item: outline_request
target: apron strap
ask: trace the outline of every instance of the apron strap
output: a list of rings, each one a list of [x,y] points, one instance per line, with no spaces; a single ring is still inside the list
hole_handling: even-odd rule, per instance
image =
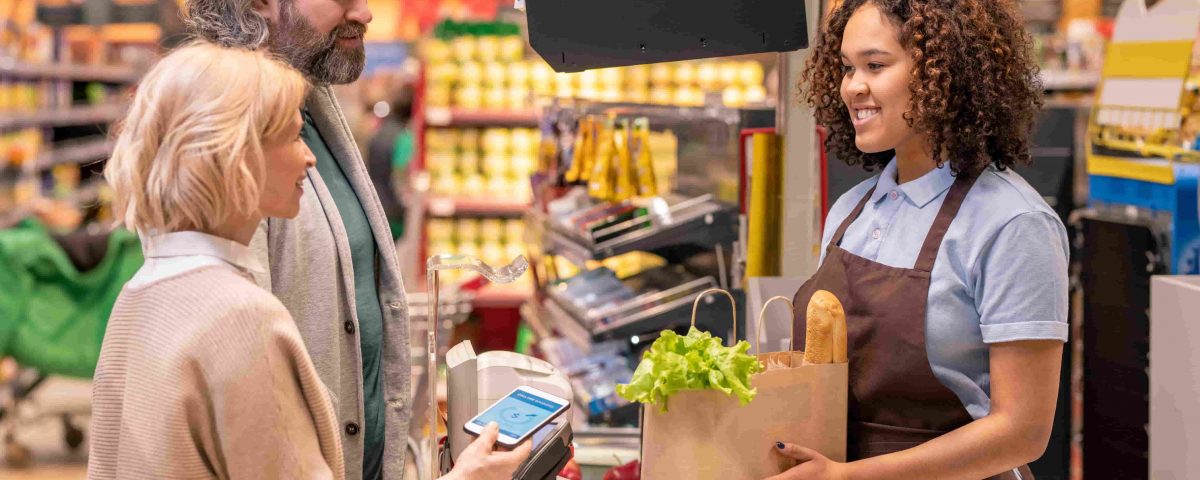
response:
[[[931,273],[943,240],[950,226],[957,215],[966,196],[978,177],[978,175],[960,174],[951,187],[927,235],[914,268],[916,270]]]
[[[845,219],[836,231],[827,248],[832,248],[834,245],[839,247],[846,232],[853,222],[859,217],[868,201],[872,197],[877,185],[871,188],[860,201],[855,208]]]

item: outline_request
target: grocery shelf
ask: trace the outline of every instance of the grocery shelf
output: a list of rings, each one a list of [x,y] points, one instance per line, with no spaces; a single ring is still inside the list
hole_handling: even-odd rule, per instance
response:
[[[653,213],[624,222],[586,236],[570,230],[554,221],[547,221],[546,238],[551,250],[578,264],[600,260],[635,251],[651,251],[672,246],[692,244],[710,247],[720,244],[728,244],[736,240],[736,211],[733,207],[713,201],[711,194],[674,204],[663,214]],[[614,234],[613,238],[597,242],[596,238]],[[728,225],[730,228],[712,228],[713,225]]]
[[[592,342],[592,336],[589,330],[574,317],[552,300],[546,298],[542,303],[532,302],[526,304],[528,311],[522,311],[528,317],[537,318],[545,330],[552,330],[584,351],[590,351]]]
[[[95,178],[84,182],[67,199],[68,202],[75,205],[84,206],[98,202],[99,197],[102,190],[107,187],[107,182],[102,178]]]
[[[73,193],[63,200],[67,203],[81,207],[91,205],[98,202],[101,190],[107,186],[106,182],[100,177],[83,182]],[[0,228],[8,228],[35,213],[31,202],[18,205],[9,211],[0,213]]]
[[[527,301],[532,298],[533,292],[529,288],[486,286],[475,294],[473,305],[476,308],[515,308],[519,307]]]
[[[5,76],[32,80],[41,79],[49,79],[83,81],[91,81],[128,84],[137,82],[141,75],[137,70],[129,67],[81,65],[77,64],[58,64],[54,63],[46,64],[29,63],[0,60],[0,76]]]
[[[471,110],[451,108],[440,108],[432,107],[426,109],[426,127],[534,127],[538,125],[540,114],[537,110]]]
[[[428,213],[433,217],[478,216],[519,217],[525,214],[531,207],[530,203],[522,201],[515,201],[507,199],[489,198],[441,197],[435,197],[428,200],[426,204]]]
[[[692,305],[697,295],[703,291],[717,286],[716,280],[711,277],[704,277],[667,290],[645,294],[610,308],[587,312],[578,311],[570,301],[552,290],[547,292],[546,309],[555,321],[560,330],[571,330],[578,327],[590,342],[618,338],[628,338],[634,335],[674,328],[690,323]],[[581,337],[580,331],[574,331],[574,336]],[[572,337],[560,331],[567,337]]]
[[[119,120],[125,113],[126,105],[120,104],[109,105],[89,106],[55,110],[48,110],[29,112],[8,112],[0,113],[0,130],[34,127],[42,127],[65,126],[110,123]]]
[[[46,169],[65,164],[83,164],[105,160],[110,156],[115,142],[103,138],[97,140],[93,140],[61,146],[42,154],[38,160],[37,165],[39,169]]]

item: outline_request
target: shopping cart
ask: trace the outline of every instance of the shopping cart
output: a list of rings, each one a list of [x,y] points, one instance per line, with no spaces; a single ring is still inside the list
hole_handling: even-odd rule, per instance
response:
[[[140,243],[134,234],[123,230],[83,230],[64,236],[53,236],[38,222],[27,219],[13,228],[0,230],[0,357],[0,407],[0,434],[5,446],[4,458],[8,466],[19,467],[30,463],[29,451],[15,440],[17,431],[54,415],[62,419],[65,445],[73,449],[83,444],[83,432],[73,424],[73,418],[90,414],[87,407],[55,411],[38,405],[31,397],[50,376],[90,379],[95,371],[109,314],[123,285],[133,276],[143,263]],[[82,256],[99,259],[83,272],[78,265]]]

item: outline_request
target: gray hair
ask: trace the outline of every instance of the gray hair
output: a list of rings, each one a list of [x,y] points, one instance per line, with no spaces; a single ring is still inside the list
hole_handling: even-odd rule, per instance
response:
[[[269,36],[268,21],[252,8],[252,0],[188,0],[186,8],[186,21],[189,28],[194,34],[210,42],[227,47],[239,47],[255,49],[266,44]]]

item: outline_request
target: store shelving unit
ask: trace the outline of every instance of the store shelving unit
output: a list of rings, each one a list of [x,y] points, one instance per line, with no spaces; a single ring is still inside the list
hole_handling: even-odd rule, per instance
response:
[[[518,218],[525,214],[531,205],[527,202],[515,201],[499,198],[476,198],[435,196],[426,200],[427,211],[431,217],[441,217],[476,216]]]
[[[71,142],[53,149],[40,155],[36,163],[38,169],[45,170],[58,165],[71,164],[85,164],[106,160],[111,153],[114,145],[114,141],[101,137],[100,138]]]
[[[0,113],[0,130],[8,130],[25,128],[56,127],[97,124],[106,124],[116,121],[124,115],[127,105],[123,104],[110,104],[108,105],[84,106],[28,112],[8,112]]]
[[[453,108],[431,107],[426,110],[425,121],[427,127],[536,127],[539,119],[539,112],[535,109],[514,111],[510,110],[469,110]]]
[[[589,261],[597,261],[635,251],[652,251],[675,245],[688,244],[709,248],[737,240],[733,230],[705,228],[718,224],[731,225],[736,221],[736,212],[733,207],[716,202],[711,194],[672,203],[661,211],[635,218],[590,234],[566,228],[548,221],[546,236],[549,250],[581,265]]]
[[[82,65],[76,64],[36,64],[6,60],[0,60],[0,76],[22,79],[33,80],[46,79],[80,81],[91,81],[123,84],[136,82],[141,74],[132,68],[116,66]]]

